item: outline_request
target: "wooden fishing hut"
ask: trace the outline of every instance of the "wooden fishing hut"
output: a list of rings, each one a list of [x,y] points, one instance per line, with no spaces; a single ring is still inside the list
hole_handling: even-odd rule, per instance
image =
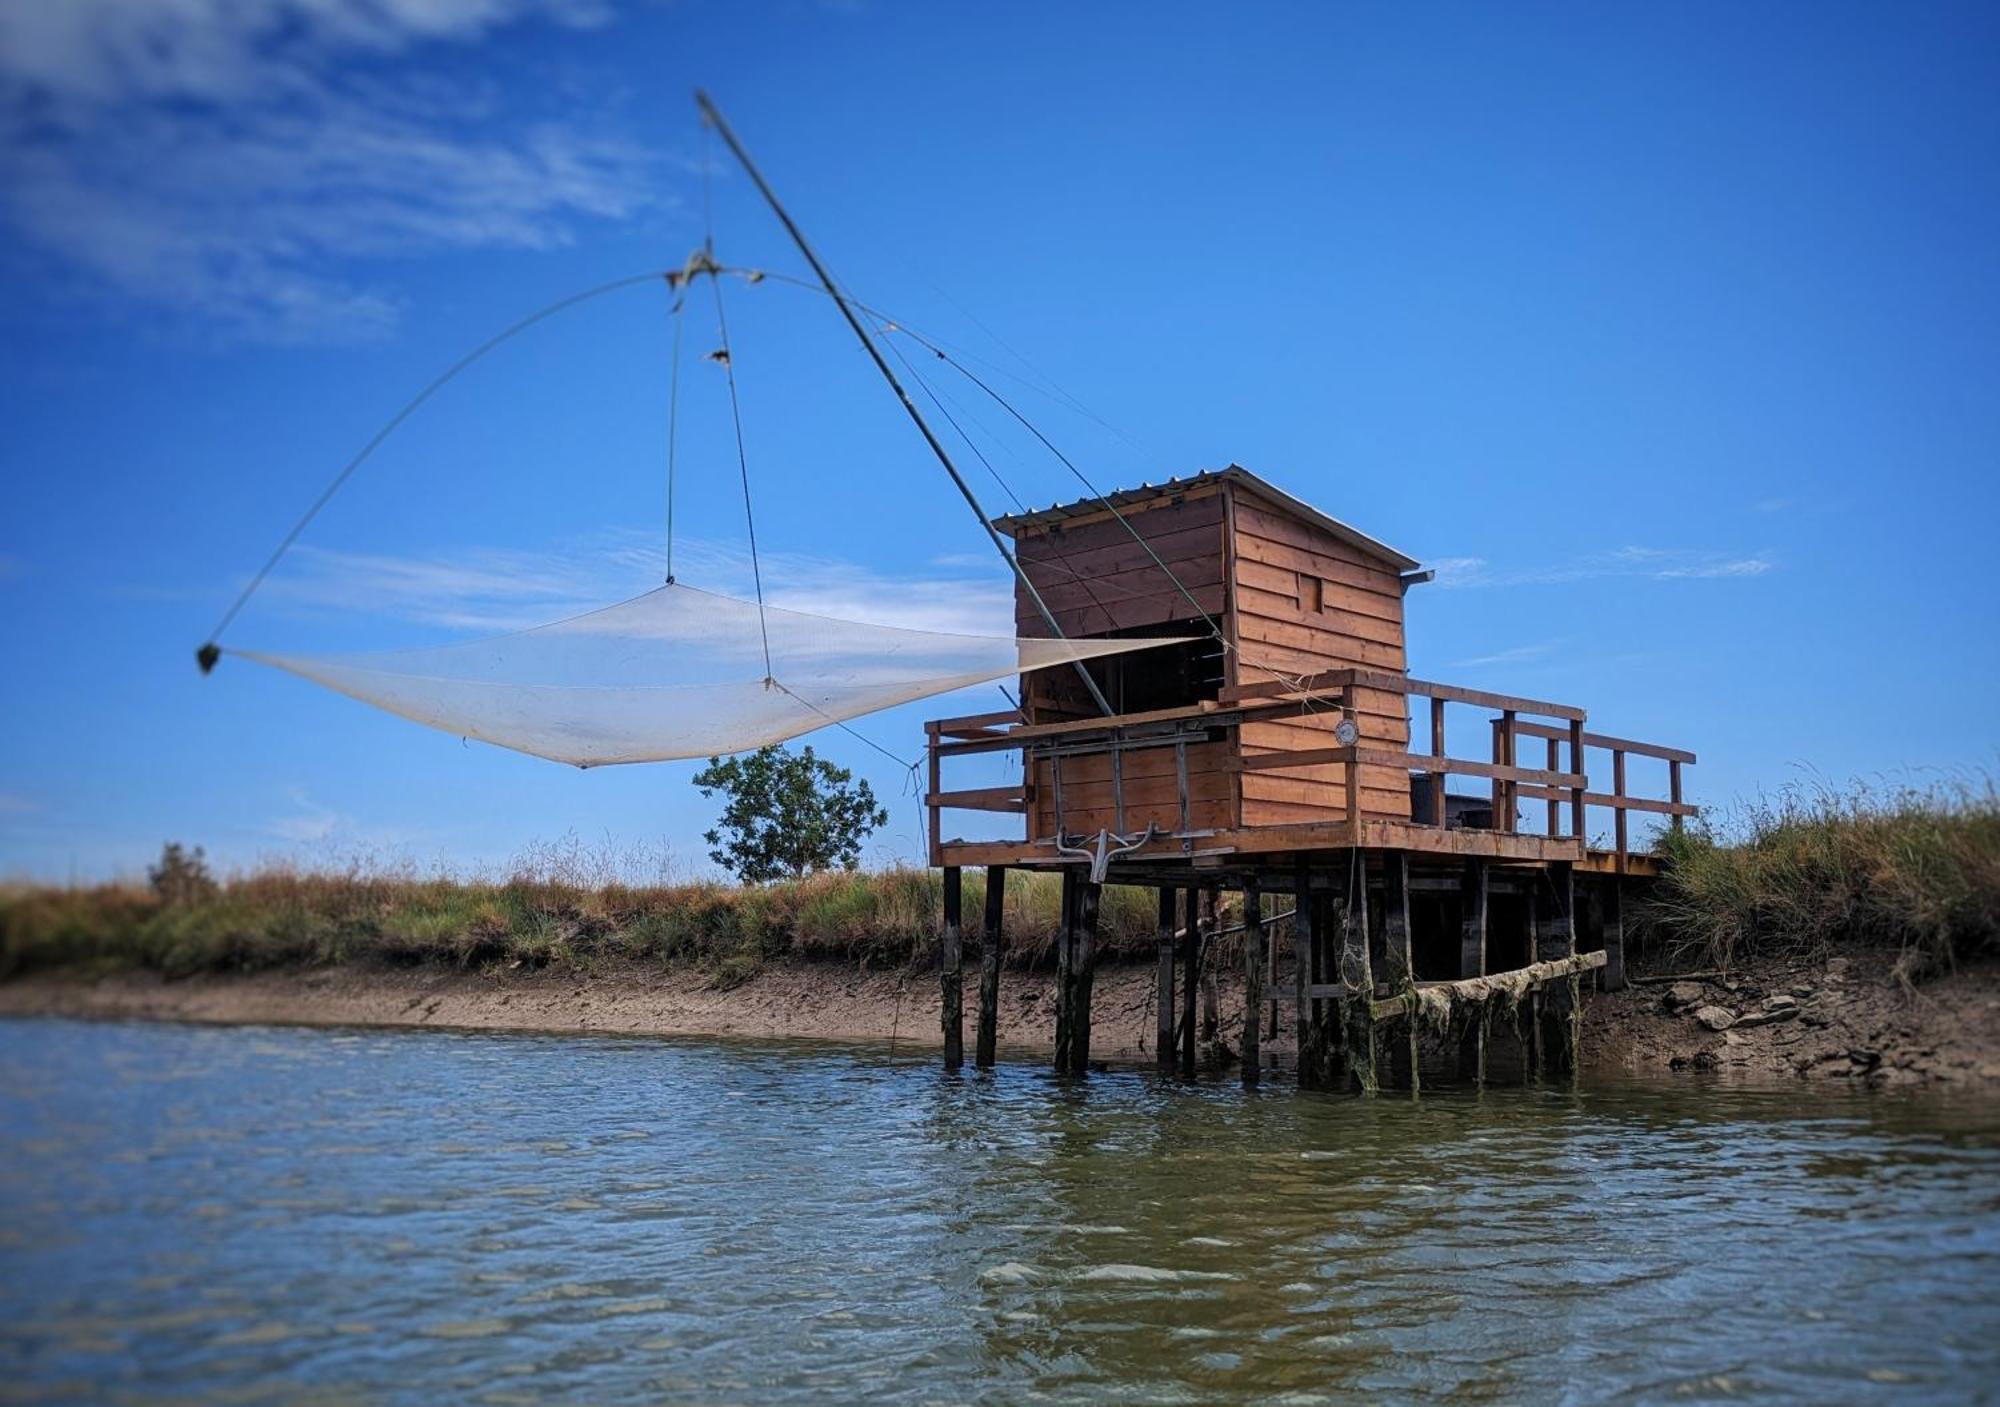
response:
[[[1179,643],[1023,676],[1019,709],[927,723],[929,857],[944,875],[943,1022],[947,1065],[963,1063],[963,868],[987,871],[975,1060],[993,1061],[1006,871],[1056,868],[1063,876],[1056,1043],[1058,1070],[1088,1069],[1098,893],[1107,882],[1159,891],[1158,1060],[1192,1075],[1196,1058],[1196,983],[1219,934],[1220,894],[1241,893],[1246,999],[1241,1070],[1253,1081],[1282,1006],[1291,1006],[1302,1083],[1417,1084],[1420,1029],[1449,1029],[1464,1072],[1481,1080],[1495,1013],[1520,1032],[1526,1067],[1555,1072],[1574,1061],[1583,979],[1622,986],[1623,897],[1658,872],[1655,857],[1629,842],[1633,811],[1684,821],[1683,772],[1693,753],[1591,732],[1583,707],[1416,679],[1407,672],[1405,597],[1431,575],[1410,557],[1236,466],[996,520],[1021,565],[1016,624],[1022,636],[1179,637]],[[971,810],[1021,815],[1019,839],[948,839],[946,813]],[[1018,781],[952,790],[946,775],[962,758],[1015,753]],[[1278,894],[1291,899],[1289,952],[1280,953],[1264,903]],[[1627,773],[1631,762],[1656,775],[1650,796]]]

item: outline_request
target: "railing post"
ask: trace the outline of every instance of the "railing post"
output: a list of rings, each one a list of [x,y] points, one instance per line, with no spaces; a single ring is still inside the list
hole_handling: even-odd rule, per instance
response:
[[[1669,759],[1670,800],[1677,806],[1683,804],[1682,779],[1682,763],[1677,759]],[[1683,829],[1683,818],[1677,811],[1670,819],[1671,828],[1677,832]]]
[[[1499,764],[1510,768],[1516,765],[1517,743],[1516,727],[1517,713],[1511,709],[1503,711],[1499,744],[1500,756],[1495,759]],[[1495,818],[1498,829],[1507,834],[1516,833],[1518,825],[1515,783],[1510,780],[1503,780],[1496,783],[1499,794],[1504,803],[1504,816]]]
[[[928,721],[925,726],[927,739],[928,790],[927,795],[929,863],[935,867],[942,862],[941,809],[934,799],[941,792],[940,723]]]
[[[1441,766],[1432,769],[1431,789],[1434,824],[1441,829],[1448,829],[1446,776]],[[1442,762],[1446,755],[1445,730],[1445,700],[1434,696],[1431,701],[1431,754]]]
[[[1546,833],[1550,839],[1559,838],[1561,821],[1561,805],[1552,786],[1546,805]],[[1552,772],[1560,771],[1560,748],[1557,740],[1552,738],[1546,741],[1546,769]]]
[[[1615,813],[1616,872],[1622,876],[1627,870],[1628,840],[1627,811],[1623,801],[1626,795],[1626,752],[1622,749],[1613,749],[1613,790]]]
[[[1569,730],[1570,771],[1581,779],[1572,789],[1571,802],[1571,823],[1574,839],[1587,848],[1587,820],[1585,798],[1587,777],[1584,761],[1584,728],[1582,720],[1572,720]]]

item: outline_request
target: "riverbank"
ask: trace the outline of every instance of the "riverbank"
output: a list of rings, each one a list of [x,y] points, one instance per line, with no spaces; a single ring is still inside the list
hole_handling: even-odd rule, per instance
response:
[[[606,960],[585,970],[344,967],[168,978],[129,970],[93,978],[74,973],[40,973],[0,984],[0,1016],[46,1015],[216,1023],[522,1030],[553,1033],[818,1039],[935,1048],[941,1043],[936,975],[931,970],[867,971],[837,963],[778,963],[726,988],[701,966]],[[2000,1084],[2000,960],[1977,959],[1911,989],[1897,980],[1895,951],[1861,948],[1822,960],[1766,958],[1694,980],[1660,981],[1658,972],[1618,993],[1591,993],[1586,1010],[1582,1058],[1588,1071],[1718,1076],[1759,1083],[1811,1080],[1886,1086]],[[1093,1054],[1115,1064],[1153,1060],[1155,970],[1151,964],[1116,960],[1099,969],[1094,1003]],[[1054,983],[1049,973],[1009,970],[1003,979],[999,1043],[1017,1059],[1047,1054],[1054,1027]],[[1230,970],[1217,981],[1218,1045],[1208,1056],[1225,1062],[1241,1041],[1241,981]],[[1276,1039],[1265,1044],[1283,1063],[1292,1055],[1287,1007]]]

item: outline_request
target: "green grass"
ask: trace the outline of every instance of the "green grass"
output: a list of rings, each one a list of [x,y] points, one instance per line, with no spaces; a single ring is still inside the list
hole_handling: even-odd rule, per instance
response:
[[[1778,800],[1744,807],[1718,825],[1665,834],[1660,843],[1669,867],[1642,910],[1646,934],[1683,959],[1725,966],[1738,959],[1776,952],[1821,952],[1853,944],[1898,948],[1903,954],[1899,972],[1911,978],[1949,965],[1961,957],[2000,950],[2000,798],[1990,778],[1927,789],[1794,790]]]
[[[543,866],[500,882],[465,882],[354,868],[339,873],[268,867],[171,901],[142,884],[67,889],[17,885],[0,887],[0,977],[37,971],[146,969],[172,976],[360,963],[477,967],[489,965],[578,966],[609,958],[704,963],[725,983],[741,981],[775,959],[833,960],[888,967],[933,960],[939,936],[942,884],[936,871],[908,868],[826,874],[757,888],[705,883],[637,885],[593,877],[574,866]],[[1058,876],[1015,871],[1008,876],[1005,921],[1010,957],[1018,963],[1049,960],[1060,900]],[[1102,906],[1102,950],[1112,955],[1153,951],[1155,908],[1150,892],[1110,888]],[[985,880],[976,870],[965,877],[964,912],[969,929],[982,922]]]

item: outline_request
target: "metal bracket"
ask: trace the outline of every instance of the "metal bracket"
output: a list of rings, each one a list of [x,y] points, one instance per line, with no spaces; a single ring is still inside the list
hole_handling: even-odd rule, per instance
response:
[[[1156,838],[1157,826],[1149,823],[1145,831],[1137,836],[1116,835],[1107,829],[1101,829],[1093,842],[1080,846],[1071,846],[1059,835],[1056,841],[1056,849],[1060,855],[1087,860],[1090,866],[1089,881],[1094,884],[1104,883],[1111,860],[1138,850]]]

